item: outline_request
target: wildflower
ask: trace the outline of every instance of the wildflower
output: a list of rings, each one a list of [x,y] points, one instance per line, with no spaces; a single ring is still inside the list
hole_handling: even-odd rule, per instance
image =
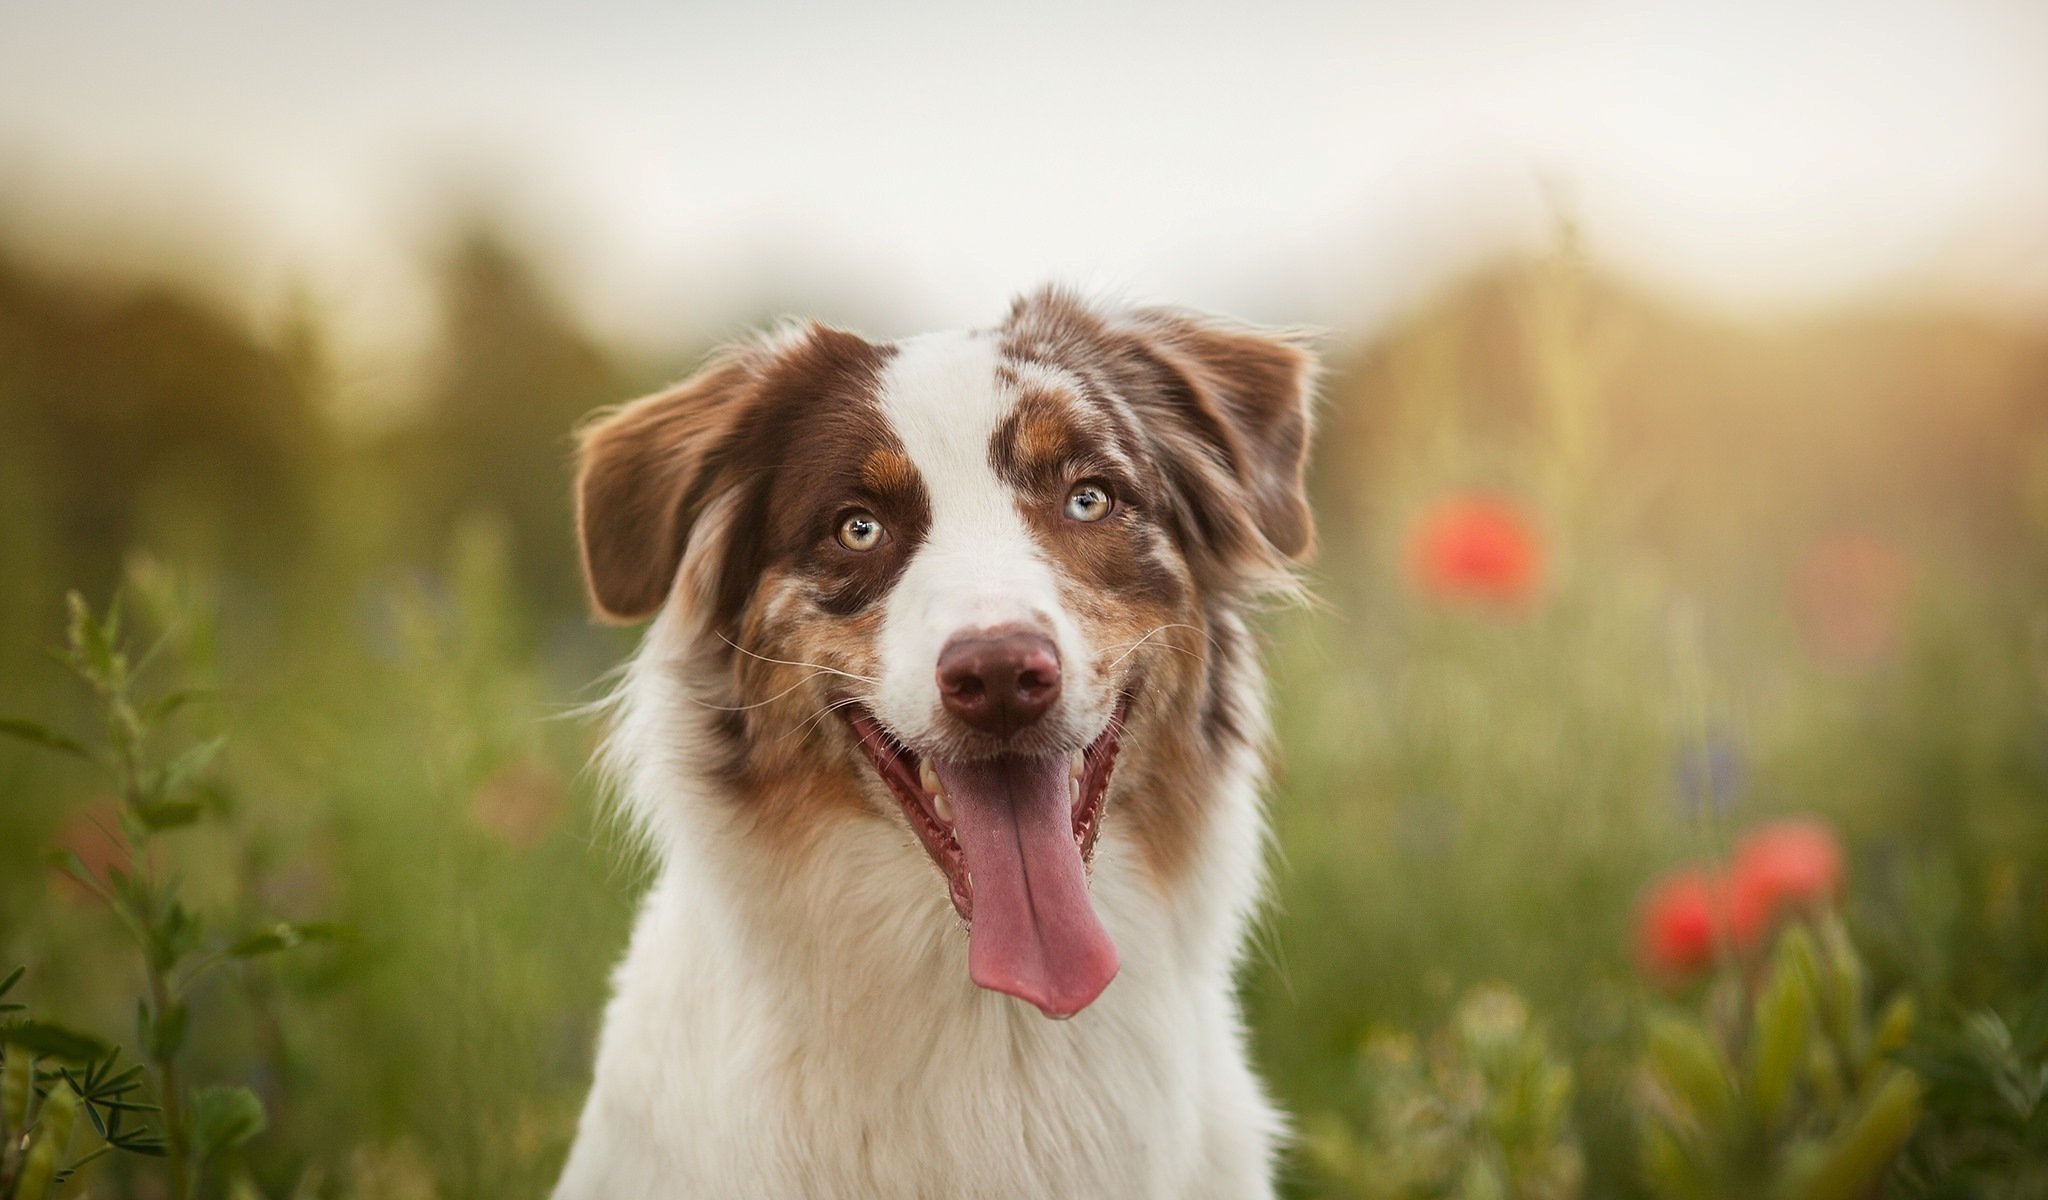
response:
[[[1686,747],[1676,757],[1674,772],[1676,786],[1684,814],[1692,820],[1725,818],[1732,812],[1745,783],[1746,761],[1739,743],[1724,733],[1711,733],[1699,743]]]
[[[1829,826],[1815,819],[1791,819],[1768,825],[1748,835],[1738,847],[1731,865],[1729,896],[1729,926],[1736,943],[1746,949],[1756,945],[1787,911],[1817,909],[1832,901],[1842,882],[1842,850]]]
[[[1726,889],[1721,881],[1697,869],[1687,869],[1668,876],[1653,888],[1642,902],[1638,922],[1639,958],[1650,973],[1668,978],[1683,978],[1711,964],[1726,927]]]
[[[1442,499],[1419,517],[1409,541],[1409,567],[1414,583],[1429,597],[1441,601],[1477,604],[1510,611],[1524,609],[1534,600],[1542,582],[1544,553],[1539,535],[1516,507],[1499,497],[1483,493],[1471,493]]]
[[[1844,860],[1837,838],[1827,824],[1807,817],[1776,822],[1751,832],[1738,845],[1726,877],[1691,867],[1668,876],[1648,892],[1638,914],[1638,957],[1649,973],[1668,979],[1683,979],[1710,965],[1726,944],[1745,955],[1761,949],[1785,916],[1818,910],[1833,901],[1841,886]]]
[[[1807,647],[1820,659],[1841,666],[1863,666],[1883,658],[1896,646],[1910,596],[1913,571],[1909,559],[1896,547],[1869,535],[1849,534],[1829,538],[1815,544],[1797,570],[1793,587],[1793,601]]]

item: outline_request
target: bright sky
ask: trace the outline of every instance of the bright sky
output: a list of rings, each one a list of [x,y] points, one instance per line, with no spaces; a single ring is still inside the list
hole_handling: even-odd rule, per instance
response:
[[[485,197],[562,251],[557,274],[586,308],[617,330],[653,338],[773,303],[861,321],[878,334],[993,318],[1009,293],[1046,277],[1266,319],[1342,325],[1384,310],[1457,261],[1543,228],[1551,195],[1582,217],[1595,251],[1666,284],[1738,303],[1799,304],[1933,279],[1996,295],[2048,295],[2048,5],[2038,0],[1815,0],[1253,3],[912,3],[849,5],[370,0],[320,6],[264,0],[8,0],[0,10],[0,199],[51,241],[121,249],[196,227],[200,255],[260,292],[303,277],[371,336],[417,323],[418,267],[450,191]]]

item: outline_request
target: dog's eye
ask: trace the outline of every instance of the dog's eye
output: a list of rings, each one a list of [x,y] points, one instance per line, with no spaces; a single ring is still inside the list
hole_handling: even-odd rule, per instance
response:
[[[863,552],[874,549],[883,542],[886,532],[878,519],[864,510],[857,510],[846,515],[838,527],[837,538],[841,545],[850,550]]]
[[[1113,500],[1106,486],[1095,482],[1083,482],[1075,486],[1070,492],[1065,503],[1065,515],[1072,520],[1083,522],[1097,522],[1109,515],[1113,508]]]

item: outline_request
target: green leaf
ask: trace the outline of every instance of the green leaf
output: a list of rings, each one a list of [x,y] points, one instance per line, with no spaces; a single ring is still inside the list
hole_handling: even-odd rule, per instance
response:
[[[76,1062],[88,1062],[110,1052],[110,1045],[98,1037],[54,1023],[36,1020],[24,1020],[0,1027],[0,1043],[17,1046],[35,1055]]]
[[[36,1072],[34,1055],[24,1052],[10,1053],[0,1052],[0,1135],[22,1126],[26,1121],[30,1110]],[[0,1146],[0,1165],[4,1165],[6,1150]]]
[[[1846,1102],[1848,1085],[1844,1077],[1843,1066],[1829,1041],[1823,1038],[1812,1041],[1805,1071],[1808,1084],[1812,1089],[1815,1101],[1821,1112],[1831,1117],[1838,1113]]]
[[[191,1116],[191,1139],[195,1157],[206,1160],[244,1143],[262,1132],[268,1124],[262,1102],[246,1087],[217,1087],[203,1088],[194,1095]]]
[[[348,940],[354,936],[353,930],[344,925],[323,922],[295,923],[280,922],[249,934],[231,944],[227,953],[239,958],[255,957],[308,944],[331,943]]]
[[[25,974],[26,967],[18,964],[0,983],[0,996],[3,996],[13,988]]]
[[[161,970],[169,971],[200,946],[205,930],[200,922],[182,902],[173,900],[167,905],[162,907],[157,920],[149,930],[151,939],[150,950],[154,961]]]
[[[1873,1185],[1912,1132],[1921,1110],[1922,1086],[1910,1070],[1894,1069],[1887,1074],[1853,1123],[1832,1137],[1800,1193],[1805,1200],[1849,1200],[1866,1192]]]
[[[1820,1013],[1823,1023],[1834,1039],[1838,1056],[1851,1067],[1864,1061],[1868,1048],[1868,1037],[1864,1022],[1868,986],[1864,967],[1839,919],[1830,914],[1820,925],[1821,967]]]
[[[136,1130],[109,1139],[110,1143],[125,1152],[144,1156],[161,1158],[167,1156],[167,1147],[161,1135],[150,1131]]]
[[[74,591],[66,595],[70,618],[67,635],[76,666],[96,682],[111,687],[118,686],[126,675],[126,661],[118,651],[119,611],[118,599],[110,608],[107,621],[103,624],[93,617],[90,607],[78,592]]]
[[[2036,1055],[2048,1050],[2048,985],[2043,985],[2012,1025],[2015,1042],[2022,1052],[2030,1056]]]
[[[172,760],[151,790],[159,802],[175,799],[183,787],[215,758],[226,743],[225,736],[217,736],[189,747]]]
[[[52,848],[44,851],[44,859],[54,869],[72,879],[100,899],[113,902],[107,886],[95,876],[75,852],[64,848]]]
[[[1642,1160],[1644,1172],[1652,1182],[1656,1194],[1676,1200],[1714,1200],[1716,1190],[1676,1131],[1663,1125],[1652,1125],[1645,1128],[1642,1137]]]
[[[134,813],[137,819],[152,832],[159,832],[188,826],[197,822],[203,813],[202,805],[196,801],[165,800],[135,806]]]
[[[1674,1098],[1686,1105],[1716,1138],[1726,1138],[1734,1128],[1735,1096],[1730,1067],[1705,1030],[1692,1020],[1668,1014],[1655,1014],[1648,1021],[1649,1058],[1652,1069]]]
[[[1882,1060],[1900,1051],[1905,1045],[1917,1020],[1917,1007],[1911,995],[1903,993],[1894,997],[1882,1011],[1876,1023],[1866,1070],[1874,1070]]]
[[[1774,1125],[1783,1112],[1799,1069],[1805,1064],[1813,1010],[1813,999],[1808,981],[1811,974],[1802,960],[1811,958],[1803,931],[1793,929],[1781,940],[1772,977],[1756,1003],[1754,1031],[1749,1050],[1748,1075],[1755,1111],[1766,1126]]]
[[[0,734],[89,761],[93,760],[90,751],[81,743],[67,736],[28,719],[15,717],[0,717]]]
[[[142,707],[139,713],[145,722],[152,725],[162,722],[192,703],[212,701],[218,699],[221,694],[219,690],[206,688],[183,688],[172,691]]]

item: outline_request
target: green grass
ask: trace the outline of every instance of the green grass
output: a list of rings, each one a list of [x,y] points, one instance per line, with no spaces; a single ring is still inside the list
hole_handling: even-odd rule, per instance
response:
[[[1821,815],[1850,849],[1845,915],[1878,989],[1913,995],[1930,1029],[1952,1029],[1986,1005],[2010,1013],[2048,978],[2048,441],[2036,423],[1975,417],[1976,443],[1925,414],[1936,397],[2029,376],[1934,323],[1913,359],[1895,325],[1750,333],[1621,303],[1552,263],[1423,309],[1372,346],[1336,357],[1315,481],[1326,544],[1310,575],[1317,604],[1267,616],[1277,730],[1272,902],[1249,955],[1244,989],[1260,1070],[1308,1127],[1357,1127],[1376,1082],[1359,1051],[1378,1034],[1426,1038],[1481,984],[1512,988],[1572,1078],[1570,1115],[1591,1197],[1644,1195],[1637,1115],[1645,1017],[1659,999],[1632,953],[1635,898],[1665,869],[1718,856],[1742,829],[1781,813]],[[356,940],[223,972],[194,993],[193,1076],[251,1085],[271,1109],[271,1128],[242,1153],[245,1184],[268,1196],[497,1197],[541,1194],[568,1146],[610,965],[621,949],[645,866],[602,820],[586,765],[597,731],[577,713],[631,637],[587,626],[534,572],[566,569],[559,528],[455,521],[438,542],[411,528],[400,468],[366,445],[318,466],[296,551],[263,550],[262,571],[168,533],[158,540],[197,584],[193,665],[224,697],[180,718],[190,735],[227,734],[218,774],[234,798],[231,823],[166,836],[168,860],[204,911],[346,922]],[[0,745],[0,970],[23,961],[31,1007],[132,1045],[135,973],[106,914],[60,890],[39,856],[104,795],[65,761]],[[1423,506],[1473,485],[1516,495],[1536,520],[1549,562],[1541,595],[1523,611],[1502,611],[1432,598],[1410,579],[1406,541]],[[76,732],[92,727],[62,670],[36,653],[61,633],[59,597],[74,580],[40,515],[10,496],[0,547],[36,546],[36,570],[7,578],[0,708]],[[1848,662],[1817,639],[1798,584],[1813,547],[1845,529],[1873,532],[1910,565],[1910,585],[1872,600],[1886,624],[1878,651]],[[1738,763],[1738,785],[1704,806],[1688,793],[1686,766],[1708,752]],[[92,1194],[146,1194],[147,1163],[95,1165]],[[1352,1195],[1305,1156],[1289,1166],[1296,1195]],[[1786,344],[1813,348],[1782,372]]]

